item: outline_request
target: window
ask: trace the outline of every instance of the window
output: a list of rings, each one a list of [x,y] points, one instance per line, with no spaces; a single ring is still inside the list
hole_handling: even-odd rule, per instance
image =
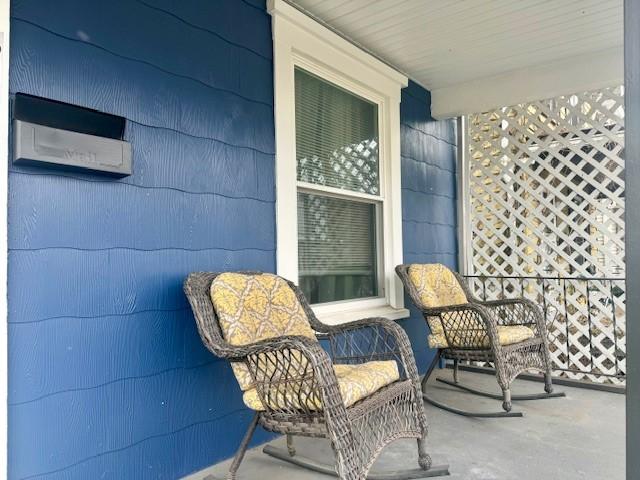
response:
[[[276,141],[277,239],[277,266],[279,274],[297,282],[320,318],[325,322],[334,323],[375,315],[397,318],[409,316],[404,308],[402,290],[394,270],[395,265],[402,263],[402,240],[400,176],[399,115],[400,90],[408,82],[403,76],[280,0],[270,2],[270,12],[273,19]]]
[[[300,287],[312,304],[379,296],[383,289],[379,287],[378,260],[378,224],[377,219],[380,202],[366,197],[380,194],[378,118],[378,106],[300,69],[295,68],[295,100],[296,154],[298,190],[297,201],[298,229],[298,279]],[[344,190],[336,194],[334,189]]]

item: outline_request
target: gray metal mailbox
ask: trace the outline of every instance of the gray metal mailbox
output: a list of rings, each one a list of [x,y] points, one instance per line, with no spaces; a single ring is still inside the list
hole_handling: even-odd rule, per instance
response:
[[[125,141],[50,127],[19,120],[14,120],[14,133],[15,134],[13,164],[34,164],[41,163],[70,168],[97,171],[117,176],[132,175],[131,144]]]

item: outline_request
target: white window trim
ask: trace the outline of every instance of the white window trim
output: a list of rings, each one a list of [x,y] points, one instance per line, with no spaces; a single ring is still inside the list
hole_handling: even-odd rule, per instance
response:
[[[384,297],[331,303],[314,306],[314,312],[325,323],[335,324],[373,316],[382,316],[393,319],[409,317],[409,311],[405,309],[402,285],[393,269],[403,261],[402,240],[400,136],[400,105],[401,89],[409,84],[407,78],[282,0],[268,0],[268,10],[272,17],[274,60],[274,103],[276,146],[276,195],[277,271],[279,275],[294,281],[298,281],[297,195],[298,187],[295,150],[295,93],[294,68],[298,66],[363,97],[375,101],[379,107],[381,156],[383,160],[381,175],[381,195],[384,199],[382,232],[384,284]]]

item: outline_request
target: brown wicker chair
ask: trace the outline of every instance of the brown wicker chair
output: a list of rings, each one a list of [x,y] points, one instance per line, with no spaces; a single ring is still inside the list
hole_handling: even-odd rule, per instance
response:
[[[463,277],[439,264],[397,265],[396,270],[414,304],[420,309],[430,328],[429,343],[431,348],[437,348],[437,354],[422,381],[423,397],[427,402],[451,412],[467,416],[488,417],[522,416],[521,412],[512,412],[512,400],[532,400],[564,396],[563,392],[553,393],[551,369],[546,326],[541,310],[531,301],[521,298],[483,302],[474,296]],[[445,405],[430,398],[425,392],[428,378],[442,357],[454,361],[453,381],[438,378],[437,380],[471,393],[502,400],[504,412],[469,412]],[[486,362],[494,364],[497,381],[502,390],[502,394],[496,394],[476,389],[460,384],[458,380],[458,369],[460,360],[474,362]],[[531,369],[541,371],[545,378],[544,394],[524,395],[511,395],[510,385],[519,374]]]
[[[192,308],[202,340],[211,352],[230,361],[244,394],[243,401],[256,412],[229,470],[228,478],[234,479],[257,424],[269,431],[287,435],[287,451],[268,446],[262,451],[281,460],[347,480],[364,480],[371,466],[385,445],[398,438],[417,438],[419,468],[385,474],[382,479],[424,478],[448,474],[448,466],[434,467],[425,449],[427,425],[415,361],[406,334],[397,324],[382,318],[371,318],[336,326],[325,325],[317,319],[300,290],[292,283],[275,275],[251,272],[217,274],[218,273],[190,273],[183,286]],[[291,438],[296,435],[328,438],[335,453],[335,466],[324,465],[296,454]],[[324,350],[317,338],[328,340],[328,350]],[[348,388],[354,377],[357,383],[353,389]]]

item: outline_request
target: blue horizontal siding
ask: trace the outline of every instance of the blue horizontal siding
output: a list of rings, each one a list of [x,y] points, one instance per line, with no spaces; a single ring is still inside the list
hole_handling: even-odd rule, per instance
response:
[[[422,223],[428,223],[435,225],[455,227],[455,205],[451,205],[454,197],[432,193],[428,193],[405,189],[403,193],[403,220],[407,222]]]
[[[212,249],[234,250],[255,249],[271,252],[275,250],[275,230],[272,216],[274,203],[247,198],[236,198],[198,193],[188,193],[167,189],[140,189],[133,185],[115,182],[98,184],[57,175],[29,175],[14,173],[9,176],[12,187],[10,194],[10,216],[14,219],[9,238],[9,248],[32,249],[67,247],[95,250],[120,247],[142,250],[175,249],[195,250]],[[59,217],[59,212],[64,212],[64,219]]]
[[[264,21],[266,14],[264,7],[264,0],[230,0],[211,2],[190,2],[170,0],[148,0],[143,3],[149,6],[163,11],[168,14],[176,16],[179,21],[211,33],[226,42],[247,48],[268,59],[272,59],[272,51],[270,21]]]
[[[55,35],[48,30],[12,16],[12,36],[16,38],[30,38],[29,42],[18,42],[12,49],[12,65],[10,72],[10,91],[39,95],[119,115],[139,124],[176,131],[199,138],[207,138],[232,146],[274,154],[273,106],[203,84],[191,77],[182,77],[136,59],[124,58],[85,42]],[[244,69],[244,74],[251,72],[272,87],[272,69],[263,69],[253,72],[250,64],[243,66],[239,60],[234,70]],[[226,67],[221,69],[230,76],[234,69]],[[103,23],[102,29],[108,31],[111,25]],[[53,22],[60,17],[55,15],[48,18]],[[190,41],[189,36],[182,41]],[[189,48],[190,42],[183,47]],[[132,45],[134,51],[138,46]]]
[[[94,46],[118,56],[149,64],[177,75],[193,79],[220,90],[271,105],[273,97],[270,82],[264,82],[259,74],[267,74],[272,68],[271,55],[260,52],[270,39],[270,32],[264,27],[255,31],[251,26],[251,20],[258,24],[263,24],[265,14],[243,4],[233,5],[230,1],[218,2],[223,8],[208,8],[211,19],[216,19],[216,23],[226,20],[226,32],[235,31],[232,40],[214,31],[215,26],[199,28],[171,13],[170,9],[141,0],[114,0],[107,2],[48,2],[44,4],[39,0],[21,0],[11,12],[14,19],[36,25],[64,38]],[[259,75],[246,75],[245,67],[249,67]],[[189,38],[187,48],[184,42],[175,39]],[[260,50],[252,48],[253,44],[259,45]],[[110,26],[109,30],[104,28],[105,23]]]
[[[55,3],[38,0],[21,0],[14,3],[11,14],[14,19],[33,24],[58,36],[95,46],[113,54],[156,66],[174,74],[196,79],[213,87],[227,91],[234,95],[242,95],[267,104],[272,104],[273,95],[268,84],[261,82],[259,76],[246,75],[239,66],[249,66],[254,70],[269,72],[272,67],[269,24],[264,22],[266,14],[240,2],[229,0],[216,2],[206,8],[207,12],[200,10],[199,17],[217,25],[201,27],[172,12],[172,8],[180,6],[176,1],[170,6],[147,0],[114,0],[107,2],[69,2]],[[185,43],[175,40],[189,38],[187,49]],[[217,33],[215,29],[222,27],[225,32]],[[111,29],[104,29],[106,23]]]
[[[434,136],[428,135],[419,130],[413,129],[405,126],[401,131],[401,147],[402,155],[406,161],[411,160],[415,162],[424,163],[438,169],[450,172],[455,172],[455,164],[451,163],[455,161],[456,146],[446,141]]]
[[[14,471],[16,477],[28,476],[30,472],[49,472],[59,470],[75,463],[80,459],[86,459],[124,449],[147,439],[176,432],[193,425],[214,421],[220,417],[239,413],[243,406],[237,384],[227,362],[214,362],[197,367],[170,370],[160,374],[124,379],[94,388],[67,390],[32,402],[9,406],[13,424],[25,432],[37,427],[42,433],[35,438],[19,435],[14,440],[14,447],[24,454]],[[191,447],[204,450],[214,449],[217,444],[224,449],[229,448],[222,436]],[[29,450],[49,453],[29,462],[33,455]]]
[[[408,87],[403,90],[401,102],[401,140],[403,227],[403,250],[405,263],[441,263],[455,269],[457,265],[456,171],[456,125],[454,120],[436,121],[430,116],[430,92],[410,80]],[[409,335],[420,372],[424,370],[433,357],[434,351],[427,348],[428,331],[425,320],[406,295],[405,302],[412,315],[401,323]]]
[[[14,479],[155,478],[174,479],[231,456],[250,418],[228,366],[204,349],[181,287],[188,272],[203,270],[275,270],[275,219],[273,93],[270,19],[262,2],[227,0],[206,3],[156,0],[118,0],[111,2],[16,0],[12,2],[10,91],[42,96],[126,117],[125,137],[133,146],[134,175],[118,180],[97,175],[23,166],[11,168],[9,179],[10,208],[9,241],[9,478]],[[263,441],[269,436],[261,431],[255,441]]]
[[[102,251],[51,248],[38,250],[10,251],[9,313],[11,322],[37,321],[60,316],[88,316],[118,314],[126,314],[153,309],[175,309],[188,306],[182,290],[182,284],[187,275],[193,271],[254,269],[273,272],[275,265],[274,253],[256,250],[227,251],[218,249],[194,251],[175,250],[171,249],[148,251],[116,248]],[[85,372],[69,372],[81,375]],[[132,355],[137,348],[132,346]]]
[[[160,374],[173,370],[196,368],[217,361],[205,348],[191,325],[192,319],[188,306],[171,310],[155,309],[126,314],[113,314],[82,316],[61,316],[30,322],[14,322],[9,324],[9,345],[12,352],[24,352],[25,356],[10,366],[14,379],[9,396],[9,405],[16,405],[31,402],[66,391],[99,388],[109,383]],[[69,375],[67,371],[83,371],[87,374],[77,378]],[[133,362],[131,356],[131,345],[139,345]]]
[[[245,408],[216,416],[212,416],[211,420],[194,423],[168,433],[155,435],[132,442],[120,449],[108,450],[83,459],[70,465],[46,472],[41,475],[23,477],[29,479],[63,480],[96,478],[97,471],[102,479],[171,479],[180,478],[181,472],[190,471],[194,465],[203,465],[231,445],[237,446],[244,435],[244,428],[251,420],[251,413]],[[254,438],[256,443],[264,442],[271,436],[262,430],[258,430]],[[184,448],[187,444],[198,448]]]
[[[421,253],[443,253],[456,254],[455,244],[456,234],[456,229],[455,225],[412,222],[404,221],[403,232],[406,236],[404,242],[404,250],[408,253],[420,254]]]
[[[404,182],[402,186],[405,191],[413,191],[425,195],[430,195],[432,194],[451,198],[455,198],[456,194],[456,176],[454,171],[442,168],[437,164],[420,161],[415,160],[409,157],[402,157],[402,178]]]

